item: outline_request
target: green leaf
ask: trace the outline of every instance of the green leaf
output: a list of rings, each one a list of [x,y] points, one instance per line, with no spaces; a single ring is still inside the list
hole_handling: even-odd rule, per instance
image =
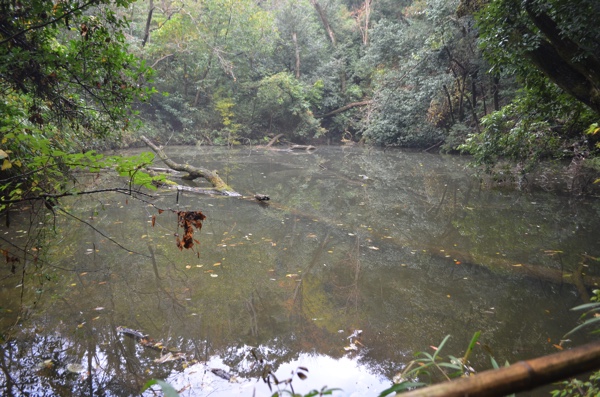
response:
[[[493,356],[490,356],[492,366],[494,369],[498,369],[500,368],[496,360],[495,360]]]
[[[421,382],[413,382],[405,381],[398,384],[396,384],[389,388],[381,392],[378,397],[384,397],[393,393],[401,392],[406,391],[412,388],[416,388],[424,386],[426,386],[426,384]]]
[[[159,385],[162,390],[165,396],[166,397],[179,397],[178,393],[171,385],[164,381],[156,379],[151,379],[144,385],[141,391],[141,393],[142,393],[152,386],[155,385]]]
[[[435,360],[435,359],[440,352],[443,347],[450,337],[450,335],[447,335],[440,344],[435,352],[433,356],[433,360]]]
[[[600,310],[600,303],[598,302],[593,302],[591,303],[584,304],[571,308],[570,310],[574,311],[577,310],[585,310],[589,309]]]
[[[466,351],[464,357],[463,355],[462,363],[466,365],[467,361],[481,334],[481,331],[477,331],[473,336]]]
[[[572,334],[580,329],[588,326],[595,323],[600,322],[600,317],[595,317],[587,320],[583,323],[573,329],[563,336],[565,337]]]

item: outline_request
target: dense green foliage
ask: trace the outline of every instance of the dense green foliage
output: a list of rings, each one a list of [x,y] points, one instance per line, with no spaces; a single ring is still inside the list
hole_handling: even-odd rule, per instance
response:
[[[492,73],[498,76],[515,76],[521,88],[511,104],[483,120],[484,131],[468,141],[464,148],[475,154],[480,163],[493,164],[501,158],[507,158],[525,163],[525,169],[543,157],[555,157],[560,154],[589,156],[595,145],[584,134],[585,129],[600,115],[599,98],[600,79],[598,74],[600,37],[595,25],[600,17],[600,9],[595,1],[519,1],[504,0],[489,2],[476,13],[481,47],[486,58],[493,66]]]
[[[458,1],[419,0],[415,1],[325,0],[255,2],[212,0],[191,4],[174,2],[157,4],[150,0],[132,7],[132,32],[138,53],[157,69],[158,88],[166,94],[155,98],[141,112],[151,120],[148,134],[187,143],[241,143],[260,142],[281,132],[290,140],[327,139],[334,142],[353,140],[382,145],[428,147],[434,145],[448,151],[461,150],[475,154],[477,162],[492,165],[503,159],[520,161],[524,171],[543,158],[593,154],[596,137],[585,136],[585,129],[598,118],[597,95],[598,33],[594,26],[600,14],[594,1]]]
[[[127,7],[129,2],[121,1],[114,4],[109,1],[82,2],[78,1],[53,3],[48,1],[33,0],[25,2],[3,2],[0,8],[0,111],[2,115],[0,122],[1,200],[0,211],[11,203],[23,200],[40,198],[44,195],[60,196],[68,191],[65,175],[69,170],[79,167],[97,168],[116,165],[126,176],[148,157],[133,162],[116,157],[106,159],[88,150],[106,147],[103,140],[117,137],[131,125],[131,103],[146,96],[148,91],[140,86],[140,80],[150,76],[150,70],[127,52],[123,30],[127,25],[125,19],[117,13],[113,6]]]
[[[3,2],[0,23],[1,147],[3,201],[19,200],[38,192],[61,194],[61,173],[76,166],[90,166],[72,153],[136,142],[133,126],[141,127],[144,134],[166,143],[244,144],[265,142],[281,133],[288,141],[337,142],[360,141],[378,145],[462,150],[474,154],[478,163],[492,166],[505,159],[520,162],[518,169],[526,172],[541,159],[567,157],[593,159],[600,134],[585,133],[598,119],[600,108],[599,33],[595,26],[600,10],[596,1],[534,0],[447,1],[437,0],[274,0],[266,3],[249,0],[205,0],[196,2],[141,0],[52,2],[33,0],[22,2]],[[35,179],[23,185],[19,178],[34,174]],[[151,87],[148,83],[152,69],[155,73]]]

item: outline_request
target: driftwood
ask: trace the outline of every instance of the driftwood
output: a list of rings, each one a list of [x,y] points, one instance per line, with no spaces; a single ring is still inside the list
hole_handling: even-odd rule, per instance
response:
[[[316,147],[311,145],[300,145],[294,144],[285,149],[273,149],[272,147],[278,140],[284,136],[284,134],[278,134],[269,141],[267,145],[266,145],[261,148],[267,149],[283,151],[304,150],[308,151],[315,150],[316,150]]]
[[[296,145],[296,144],[289,147],[290,150],[305,150],[307,151],[316,150],[316,147],[311,145]]]
[[[279,134],[277,135],[271,139],[265,147],[265,148],[269,148],[273,146],[273,144],[277,142],[280,138],[284,136],[284,134]]]
[[[188,174],[181,178],[188,180],[192,180],[198,178],[203,178],[210,182],[213,186],[215,191],[219,194],[238,197],[242,196],[229,187],[219,176],[216,171],[210,171],[199,167],[195,167],[187,164],[179,164],[170,159],[164,152],[163,150],[155,145],[148,139],[144,136],[141,136],[141,140],[145,142],[160,158],[165,164],[173,170],[187,172]],[[186,189],[178,189],[182,191]]]
[[[484,396],[490,397],[497,396],[504,396],[509,394],[528,390],[600,368],[600,341],[575,348],[570,350],[525,361],[518,362],[508,367],[482,372],[476,375],[408,392],[401,395],[405,397],[458,397],[467,396],[471,397]]]

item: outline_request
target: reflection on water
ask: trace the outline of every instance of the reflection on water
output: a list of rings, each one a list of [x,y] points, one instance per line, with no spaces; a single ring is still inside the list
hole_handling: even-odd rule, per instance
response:
[[[474,332],[482,330],[481,344],[472,355],[472,365],[482,370],[489,368],[489,350],[503,363],[554,352],[562,336],[576,324],[577,315],[569,311],[600,278],[589,257],[600,257],[598,202],[543,192],[518,192],[483,188],[466,170],[464,158],[358,148],[320,148],[313,154],[244,149],[178,148],[169,151],[174,160],[219,170],[222,178],[244,195],[269,194],[270,205],[259,205],[251,199],[212,197],[163,191],[144,201],[115,195],[79,197],[64,201],[56,216],[29,217],[1,232],[0,248],[21,259],[0,269],[0,332],[7,341],[0,346],[0,380],[7,395],[137,395],[148,379],[167,379],[185,395],[271,395],[261,378],[269,369],[284,380],[300,365],[309,368],[308,380],[295,379],[292,384],[298,393],[327,386],[343,388],[339,395],[375,395],[390,385],[391,379],[418,351],[428,350],[451,333],[445,354],[462,354]],[[196,232],[198,252],[177,249],[174,234],[178,231],[175,210],[201,210],[207,217],[201,232]],[[145,345],[118,331],[119,325],[149,335]],[[222,369],[230,379],[218,377],[211,369]],[[41,221],[48,226],[43,233],[34,227]],[[575,336],[571,345],[582,343],[584,334]]]

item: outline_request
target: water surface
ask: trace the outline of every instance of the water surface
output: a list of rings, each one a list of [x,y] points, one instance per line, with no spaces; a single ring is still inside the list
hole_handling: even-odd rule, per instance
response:
[[[190,193],[160,190],[141,200],[117,194],[82,196],[62,201],[55,217],[12,214],[12,226],[1,230],[0,247],[21,260],[3,265],[0,271],[0,331],[8,341],[0,346],[0,381],[7,395],[137,395],[148,378],[165,379],[185,396],[271,395],[261,377],[271,371],[282,381],[300,367],[308,368],[308,379],[293,378],[296,393],[327,386],[344,389],[338,395],[375,395],[391,385],[391,378],[420,351],[432,352],[446,335],[452,335],[442,354],[462,355],[475,331],[483,331],[470,363],[478,370],[490,369],[490,353],[500,362],[531,358],[555,352],[563,335],[577,324],[577,313],[569,312],[591,289],[600,274],[589,257],[600,257],[599,201],[543,191],[519,191],[486,187],[467,168],[467,158],[365,148],[322,147],[313,153],[270,151],[254,148],[233,149],[180,147],[166,149],[174,160],[213,169],[245,198],[212,197]],[[182,235],[175,211],[200,211],[208,216],[192,250],[178,250],[175,234]],[[121,327],[141,331],[158,344],[153,349],[117,331]],[[272,200],[263,206],[251,198],[256,193],[268,194]],[[582,332],[564,346],[581,345],[587,336]],[[102,174],[96,182],[114,185],[114,179]],[[161,362],[169,352],[186,360]],[[226,381],[211,371],[223,369],[232,379]],[[35,228],[40,221],[47,226],[42,232]],[[16,249],[25,245],[26,255]]]

